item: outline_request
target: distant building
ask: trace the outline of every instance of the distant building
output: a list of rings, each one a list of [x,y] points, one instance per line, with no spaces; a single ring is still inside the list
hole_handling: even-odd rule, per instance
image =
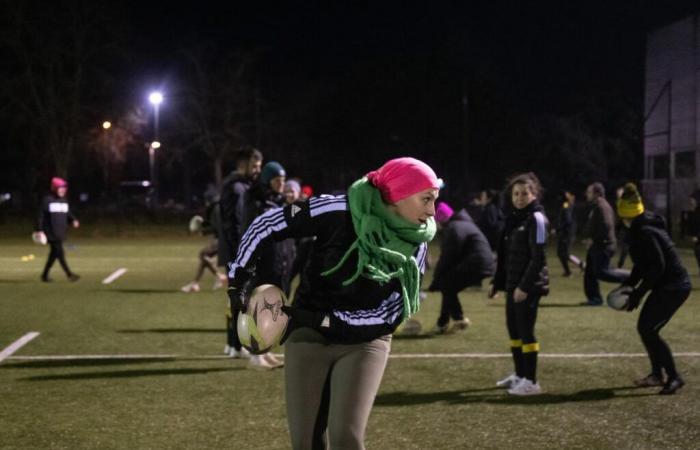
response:
[[[670,185],[671,211],[674,222],[678,222],[682,210],[687,209],[687,197],[700,186],[700,13],[649,33],[647,43],[644,139],[644,174],[643,187],[646,200],[655,211],[665,214],[667,209],[668,173],[670,168]]]

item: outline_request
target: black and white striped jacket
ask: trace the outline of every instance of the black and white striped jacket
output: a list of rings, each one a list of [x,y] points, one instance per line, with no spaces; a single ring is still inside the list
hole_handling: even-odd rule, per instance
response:
[[[385,285],[361,276],[347,286],[341,284],[355,273],[357,262],[357,253],[353,253],[339,270],[328,276],[320,274],[336,265],[357,237],[352,222],[346,195],[337,196],[323,195],[308,200],[268,211],[254,220],[242,238],[235,259],[228,264],[230,284],[235,284],[234,280],[241,267],[251,271],[256,265],[256,251],[268,238],[277,241],[289,238],[316,237],[308,262],[301,275],[301,281],[293,302],[296,307],[327,314],[329,327],[323,327],[319,330],[329,338],[337,342],[347,343],[368,341],[392,333],[401,322],[403,303],[400,284],[395,278]],[[424,269],[427,244],[421,244],[415,256],[422,273]]]

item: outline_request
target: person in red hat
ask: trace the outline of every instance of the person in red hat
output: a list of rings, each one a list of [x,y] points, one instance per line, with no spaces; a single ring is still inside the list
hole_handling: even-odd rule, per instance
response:
[[[73,282],[77,281],[80,276],[71,271],[66,261],[62,242],[66,239],[67,230],[69,223],[76,229],[80,224],[74,214],[70,211],[70,207],[66,197],[68,185],[64,179],[55,176],[51,181],[51,193],[44,197],[38,216],[33,237],[35,241],[46,242],[50,245],[50,252],[40,279],[44,282],[51,282],[52,280],[49,276],[49,272],[55,261],[58,260],[69,280]]]

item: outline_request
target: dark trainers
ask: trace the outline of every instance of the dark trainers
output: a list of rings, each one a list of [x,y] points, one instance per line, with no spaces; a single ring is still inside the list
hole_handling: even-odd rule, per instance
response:
[[[676,391],[684,386],[685,384],[684,380],[680,376],[676,376],[675,378],[669,380],[664,386],[660,392],[659,390],[659,395],[670,395],[675,394]]]
[[[80,276],[74,273],[73,273],[69,275],[68,276],[69,281],[74,282],[78,281],[80,278]]]
[[[46,276],[41,275],[43,276],[41,276],[41,281],[44,282],[51,282],[53,281],[50,277]]]
[[[649,387],[662,386],[664,385],[662,377],[654,374],[650,374],[645,377],[640,379],[634,380],[634,385],[638,387]]]

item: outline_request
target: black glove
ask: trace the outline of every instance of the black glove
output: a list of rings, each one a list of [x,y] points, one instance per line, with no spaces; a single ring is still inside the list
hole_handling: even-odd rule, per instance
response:
[[[280,308],[289,318],[289,322],[285,333],[281,340],[280,344],[283,344],[294,329],[305,327],[316,329],[329,328],[329,315],[325,313],[313,311],[292,306],[285,305]]]
[[[236,311],[246,312],[247,303],[250,293],[250,282],[253,277],[252,273],[242,268],[239,268],[234,279],[229,279],[229,285],[227,292],[230,301],[229,304],[232,314]]]
[[[643,296],[643,294],[636,289],[630,293],[627,304],[626,310],[630,312],[634,310],[639,306]]]

